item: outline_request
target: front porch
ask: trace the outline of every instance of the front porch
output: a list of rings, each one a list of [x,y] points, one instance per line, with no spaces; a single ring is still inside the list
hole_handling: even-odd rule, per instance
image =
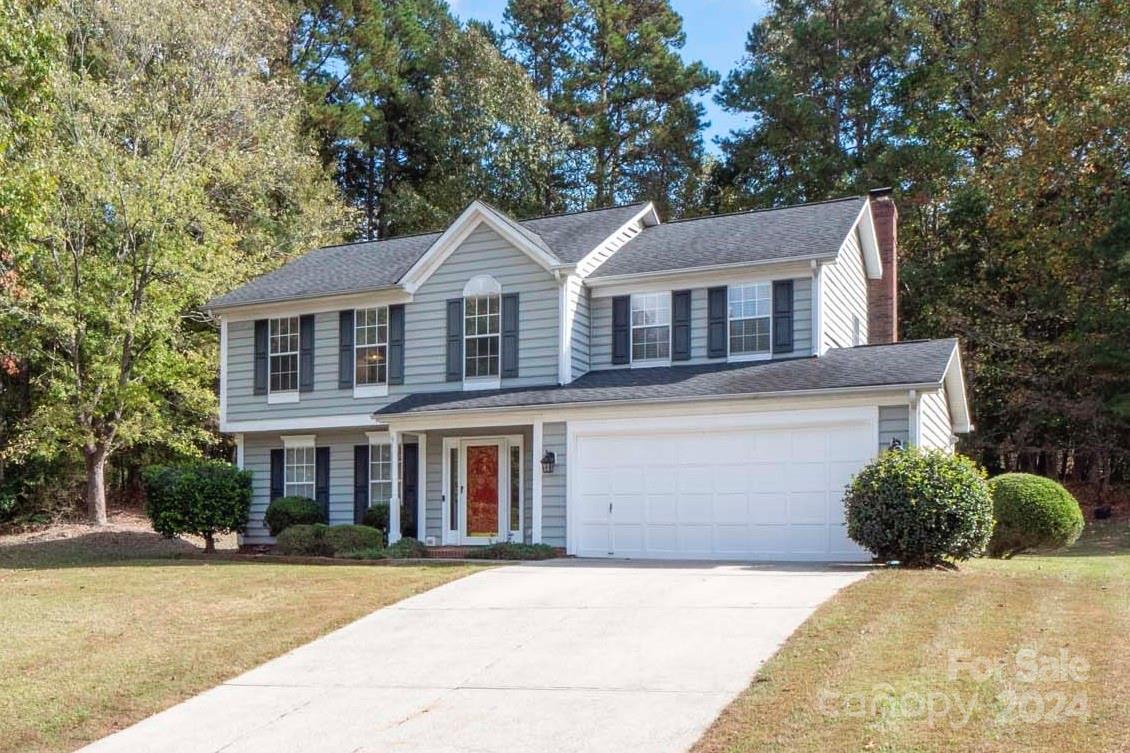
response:
[[[533,420],[529,423],[492,426],[465,425],[451,419],[441,424],[406,426],[392,422],[385,432],[371,432],[372,442],[387,444],[392,496],[389,500],[390,543],[411,534],[430,547],[434,557],[460,557],[470,548],[508,541],[532,544],[544,543],[563,548],[565,543],[564,423]],[[549,456],[554,462],[541,462]]]

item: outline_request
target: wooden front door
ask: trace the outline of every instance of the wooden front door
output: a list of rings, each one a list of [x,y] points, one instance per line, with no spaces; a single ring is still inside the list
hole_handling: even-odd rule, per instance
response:
[[[504,442],[497,439],[469,439],[462,442],[461,482],[462,490],[462,535],[465,542],[473,543],[500,539],[502,503],[505,492],[502,475]]]

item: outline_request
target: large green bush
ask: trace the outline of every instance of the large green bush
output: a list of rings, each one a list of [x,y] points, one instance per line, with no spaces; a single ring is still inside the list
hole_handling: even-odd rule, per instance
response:
[[[290,526],[307,524],[328,523],[321,505],[309,498],[296,496],[278,498],[270,502],[267,508],[264,519],[271,536],[277,537],[280,533]]]
[[[500,560],[543,560],[558,557],[558,552],[553,547],[545,544],[528,544],[513,542],[502,542],[472,549],[465,556],[469,559]]]
[[[385,536],[383,532],[372,527],[361,525],[335,525],[326,529],[324,535],[325,542],[332,554],[336,555],[347,551],[380,548],[385,545]]]
[[[844,501],[850,538],[873,553],[881,561],[897,561],[910,566],[932,566],[948,560],[963,560],[983,554],[993,528],[992,505],[983,470],[966,457],[942,451],[908,448],[886,452],[858,473],[848,486]]]
[[[1084,518],[1079,504],[1069,491],[1052,479],[1024,473],[1008,473],[989,480],[989,487],[993,501],[996,524],[989,546],[989,554],[994,557],[1008,558],[1025,551],[1066,547],[1074,543],[1083,530]]]
[[[362,524],[374,528],[387,532],[389,529],[389,506],[386,504],[377,504],[367,509],[362,518]]]
[[[429,555],[427,548],[423,543],[412,537],[403,537],[386,550],[389,557],[397,559],[412,558],[425,558]]]
[[[214,551],[214,538],[217,533],[243,532],[247,524],[252,494],[251,474],[221,461],[199,461],[190,463],[148,467],[143,475],[146,491],[146,510],[155,531],[169,537],[184,534],[194,534],[204,538],[206,552]]]
[[[316,556],[332,556],[333,552],[326,542],[325,534],[329,527],[320,523],[314,524],[298,524],[289,526],[277,535],[275,549],[277,553],[285,555]]]

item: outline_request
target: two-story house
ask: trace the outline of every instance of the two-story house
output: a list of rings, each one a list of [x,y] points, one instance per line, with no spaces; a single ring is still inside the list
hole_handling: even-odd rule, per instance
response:
[[[474,202],[444,232],[320,248],[209,303],[221,322],[220,429],[235,436],[238,464],[254,472],[254,498],[245,544],[270,543],[262,519],[269,499],[302,494],[322,503],[332,524],[357,522],[371,505],[389,505],[391,540],[410,534],[431,545],[464,546],[507,540],[547,543],[584,557],[858,560],[866,555],[845,536],[841,494],[851,474],[895,441],[945,449],[970,425],[957,341],[896,342],[896,209],[887,191],[778,209],[663,222],[650,203],[517,221],[485,203]]]

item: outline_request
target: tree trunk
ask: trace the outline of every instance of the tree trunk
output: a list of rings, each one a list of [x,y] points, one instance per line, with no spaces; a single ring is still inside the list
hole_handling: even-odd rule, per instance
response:
[[[205,553],[213,553],[215,550],[214,532],[205,532],[203,536],[205,543]]]
[[[108,451],[104,445],[97,444],[84,448],[86,475],[86,499],[89,517],[92,523],[99,526],[107,525],[105,482],[105,468]]]

